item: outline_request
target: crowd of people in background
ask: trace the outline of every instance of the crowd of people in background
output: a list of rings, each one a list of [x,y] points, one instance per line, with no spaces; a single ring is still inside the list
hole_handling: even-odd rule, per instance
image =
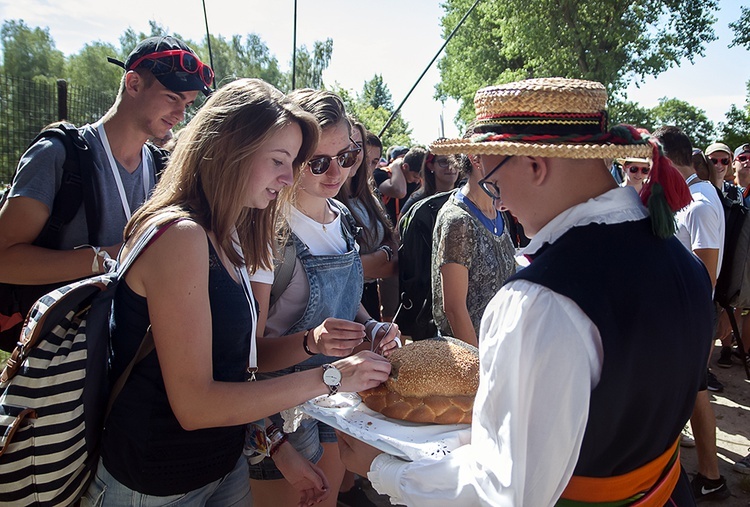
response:
[[[508,280],[516,289],[536,280],[517,256],[537,232],[574,202],[559,206],[540,226],[504,204],[503,180],[521,159],[542,156],[543,150],[500,155],[471,150],[483,143],[496,143],[488,123],[468,126],[462,149],[447,153],[440,139],[428,146],[387,146],[359,119],[351,116],[335,93],[305,89],[284,94],[258,79],[238,79],[211,93],[212,70],[177,38],[161,37],[143,40],[129,56],[117,101],[99,122],[80,128],[95,153],[95,181],[102,211],[97,244],[90,244],[84,209],[64,229],[64,240],[54,249],[34,244],[51,213],[62,176],[63,145],[51,139],[35,144],[24,155],[0,216],[0,282],[31,285],[57,284],[106,271],[107,262],[130,248],[150,225],[167,230],[133,266],[114,299],[113,369],[115,374],[127,365],[147,327],[152,329],[157,351],[136,365],[107,422],[98,472],[84,498],[84,505],[128,505],[134,495],[157,506],[177,501],[192,505],[277,505],[373,506],[364,492],[367,471],[348,469],[334,429],[313,419],[288,432],[282,413],[318,395],[371,388],[386,379],[391,368],[386,358],[401,342],[444,336],[455,337],[481,349],[483,337],[492,330],[485,311]],[[676,214],[676,238],[705,265],[714,286],[720,270],[726,232],[720,197],[750,208],[750,141],[734,148],[720,142],[696,148],[677,126],[664,126],[651,133],[633,130],[635,149],[606,159],[606,171],[592,163],[584,184],[594,201],[615,187],[618,203],[640,220],[648,220],[638,198],[651,190],[660,169],[646,139],[651,138],[681,176],[693,200]],[[717,463],[716,422],[707,393],[724,389],[710,365],[729,369],[750,351],[738,351],[725,313],[717,312],[715,321],[703,322],[722,343],[719,356],[703,366],[690,421],[694,440],[683,434],[680,445],[698,447],[698,468],[690,489],[696,499],[723,499],[731,495]],[[146,142],[158,144],[172,153],[166,169],[157,175]],[[211,95],[188,125],[176,130],[198,93]],[[736,308],[743,345],[750,346],[750,312]],[[737,472],[750,475],[750,454],[733,466]],[[574,224],[547,238],[554,246]],[[536,256],[544,259],[545,246],[531,242]],[[551,165],[565,165],[576,157],[564,155]],[[394,320],[401,306],[414,313]],[[696,274],[695,291],[706,289]],[[588,445],[581,432],[577,445]],[[693,270],[690,258],[679,260]]]

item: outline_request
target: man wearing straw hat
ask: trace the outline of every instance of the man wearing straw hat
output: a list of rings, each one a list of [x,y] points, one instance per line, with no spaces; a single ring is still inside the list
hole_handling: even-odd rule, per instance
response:
[[[474,406],[471,441],[440,460],[403,461],[343,435],[342,458],[347,467],[368,477],[377,491],[390,495],[394,503],[422,506],[451,505],[530,506],[598,504],[617,505],[693,505],[689,482],[679,466],[679,435],[689,417],[707,357],[705,344],[711,337],[711,284],[704,266],[674,238],[674,212],[691,202],[685,181],[657,148],[629,126],[607,129],[605,88],[596,82],[551,78],[528,80],[479,90],[475,97],[478,133],[469,140],[448,140],[432,144],[431,152],[479,154],[484,173],[481,184],[500,210],[511,210],[532,239],[524,251],[531,264],[512,277],[489,304],[480,327],[480,383]],[[650,179],[639,196],[632,188],[618,188],[608,171],[605,159],[649,156],[653,162]],[[620,269],[634,258],[649,260],[636,272]]]

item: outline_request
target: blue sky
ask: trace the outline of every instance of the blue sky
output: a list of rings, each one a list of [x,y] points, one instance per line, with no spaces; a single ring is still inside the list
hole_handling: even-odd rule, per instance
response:
[[[344,88],[359,92],[364,82],[380,73],[391,91],[395,105],[400,103],[442,43],[439,21],[442,11],[437,0],[381,0],[374,2],[343,0],[297,0],[297,42],[311,48],[315,40],[334,39],[334,52],[324,79],[328,84],[336,82]],[[128,27],[147,33],[149,20],[153,19],[172,31],[198,41],[206,34],[201,0],[183,0],[179,2],[91,0],[0,0],[1,19],[23,19],[30,26],[48,27],[59,49],[68,54],[78,52],[86,42],[97,40],[118,44],[118,38]],[[629,98],[648,108],[656,105],[660,97],[674,97],[687,101],[704,110],[713,122],[721,121],[731,104],[744,105],[746,93],[745,84],[750,78],[750,52],[742,48],[726,49],[732,36],[726,24],[739,18],[741,1],[737,0],[721,0],[715,28],[720,39],[707,47],[706,56],[697,58],[694,66],[687,62],[654,78],[649,78],[638,88],[629,88]],[[264,40],[283,68],[288,68],[291,59],[294,1],[241,0],[205,0],[211,32],[228,37],[235,34],[256,33]],[[402,110],[402,114],[412,127],[414,140],[427,144],[439,135],[439,119],[442,110],[445,118],[445,135],[459,135],[452,119],[458,107],[451,101],[442,106],[432,98],[440,74],[434,65],[414,91]]]

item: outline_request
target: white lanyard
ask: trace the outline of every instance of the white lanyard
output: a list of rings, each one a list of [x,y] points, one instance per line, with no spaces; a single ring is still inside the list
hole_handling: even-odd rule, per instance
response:
[[[241,281],[251,313],[252,324],[252,328],[250,348],[248,360],[248,371],[251,375],[250,381],[255,381],[255,374],[258,369],[257,364],[257,350],[256,339],[258,320],[256,307],[253,301],[252,289],[246,267],[235,267]],[[239,246],[239,242],[236,230],[235,229],[233,236],[238,253],[243,254]]]
[[[131,216],[130,206],[127,198],[119,171],[115,160],[102,122],[97,122],[96,125],[102,144],[105,150],[113,177],[116,183],[122,206],[126,219],[129,220]],[[142,148],[142,162],[143,164],[142,177],[144,193],[144,200],[148,197],[149,187],[149,163],[148,150],[145,145]]]

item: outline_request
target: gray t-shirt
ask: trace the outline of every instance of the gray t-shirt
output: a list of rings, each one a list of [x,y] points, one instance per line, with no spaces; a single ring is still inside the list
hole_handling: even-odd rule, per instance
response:
[[[51,211],[55,195],[61,184],[65,154],[64,144],[57,138],[40,140],[29,148],[20,159],[18,170],[9,193],[9,198],[20,196],[32,198],[45,204]],[[98,214],[100,219],[99,240],[100,246],[110,246],[123,241],[123,231],[127,221],[106,153],[96,128],[88,124],[79,128],[91,149],[95,167],[93,171],[94,187],[98,197]],[[129,205],[132,214],[145,200],[142,176],[144,168],[143,159],[137,169],[131,174],[117,161],[117,167]],[[71,249],[80,245],[88,244],[88,235],[84,208],[82,205],[73,220],[62,229],[60,249]],[[150,151],[146,150],[148,154],[149,190],[155,185],[154,164]]]

